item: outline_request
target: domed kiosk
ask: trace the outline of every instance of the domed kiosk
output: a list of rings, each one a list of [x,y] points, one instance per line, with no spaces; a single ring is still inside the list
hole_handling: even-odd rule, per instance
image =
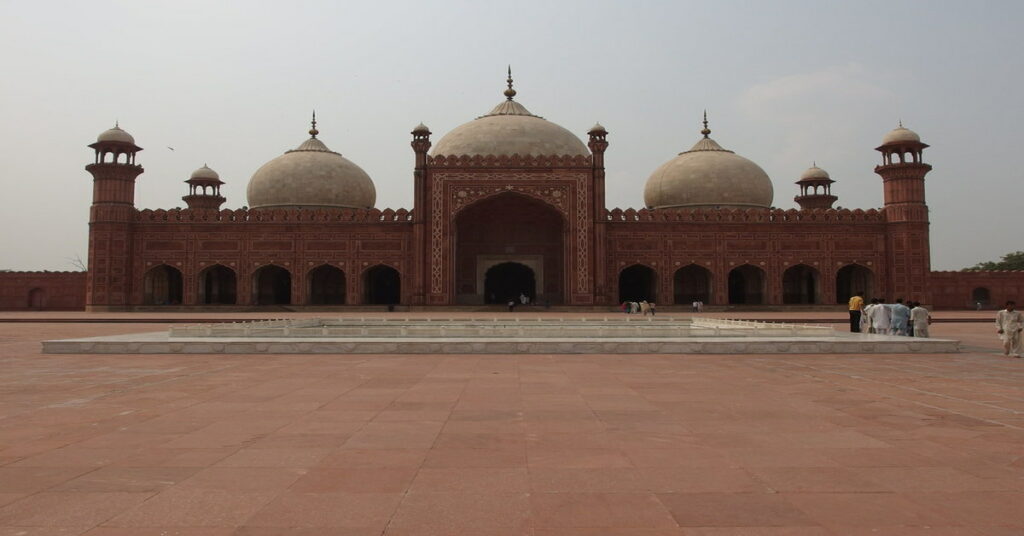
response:
[[[504,93],[506,100],[498,104],[487,114],[457,127],[440,139],[431,152],[431,156],[491,155],[496,156],[553,156],[586,156],[590,154],[585,144],[570,131],[531,113],[521,104],[513,100],[517,92],[512,87],[511,73],[509,73],[508,86]]]
[[[649,208],[682,208],[686,207],[733,208],[770,208],[773,200],[773,187],[770,179],[763,169],[755,163],[724,148],[711,138],[705,114],[703,136],[689,151],[681,153],[655,170],[647,181],[644,192],[645,205]]]
[[[255,172],[247,187],[247,199],[251,208],[373,208],[376,200],[375,187],[369,175],[357,165],[338,153],[331,150],[317,137],[315,114],[310,132],[311,137],[296,148],[266,163]]]

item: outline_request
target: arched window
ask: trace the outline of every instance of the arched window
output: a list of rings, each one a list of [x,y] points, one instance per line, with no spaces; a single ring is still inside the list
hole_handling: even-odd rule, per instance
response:
[[[645,301],[652,302],[656,300],[657,290],[657,276],[655,271],[651,268],[644,265],[637,264],[624,268],[619,275],[619,302],[628,301]]]
[[[972,290],[971,295],[971,299],[974,304],[979,304],[983,307],[989,306],[991,302],[991,295],[989,289],[982,287],[977,287]]]
[[[521,295],[526,295],[533,303],[536,299],[536,278],[533,270],[526,265],[516,262],[504,262],[491,267],[486,271],[484,285],[485,303],[506,303],[511,300],[518,302]]]
[[[837,303],[845,305],[854,294],[861,293],[861,297],[867,300],[874,296],[874,274],[870,269],[858,264],[849,264],[838,270],[836,274],[836,291]]]

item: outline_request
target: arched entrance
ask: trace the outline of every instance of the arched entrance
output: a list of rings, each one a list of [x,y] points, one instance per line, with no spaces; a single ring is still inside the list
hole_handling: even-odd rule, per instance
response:
[[[657,292],[657,276],[655,271],[648,266],[636,264],[628,267],[622,270],[619,275],[619,302],[630,301],[645,301],[652,302],[656,300]]]
[[[220,304],[236,304],[237,277],[234,271],[224,265],[216,264],[201,271],[198,278],[199,286],[198,303],[207,305]]]
[[[531,268],[523,264],[515,262],[505,262],[490,267],[485,274],[484,289],[485,303],[506,303],[510,300],[520,301],[520,295],[526,295],[533,303],[536,298],[536,281],[534,272]]]
[[[286,305],[291,303],[291,276],[289,271],[277,265],[266,265],[257,270],[253,275],[253,303],[260,305]]]
[[[972,305],[980,304],[983,307],[988,307],[991,301],[991,297],[989,289],[982,287],[973,288],[971,295]]]
[[[837,303],[842,304],[846,304],[853,295],[860,292],[862,298],[869,299],[874,296],[874,275],[871,270],[863,266],[856,264],[851,264],[843,267],[837,271],[836,278],[836,291]]]
[[[673,277],[674,287],[674,304],[691,304],[695,301],[700,301],[706,304],[711,303],[711,272],[702,266],[693,264],[677,269]]]
[[[562,303],[564,299],[564,239],[565,225],[561,214],[552,206],[528,196],[509,192],[478,201],[460,211],[455,218],[455,290],[457,303],[472,304],[496,303],[506,299],[496,293],[492,296],[488,289],[488,272],[503,264],[517,264],[531,270],[534,280],[534,295],[530,297],[537,302]],[[526,290],[521,288],[516,295]],[[511,270],[505,274],[511,276]]]
[[[730,270],[728,282],[729,294],[729,304],[742,304],[755,305],[764,303],[765,276],[763,269],[746,264]]]
[[[32,288],[28,294],[28,308],[36,310],[40,310],[45,308],[46,294],[45,290],[41,288]]]
[[[815,304],[820,303],[820,274],[815,268],[802,264],[798,264],[787,269],[783,275],[783,304]]]
[[[339,305],[345,303],[346,293],[346,280],[344,272],[339,268],[324,264],[310,271],[308,275],[309,286],[307,302],[314,305]]]
[[[183,288],[182,281],[182,275],[180,271],[170,266],[162,264],[151,269],[144,274],[143,287],[143,305],[180,305],[182,301]]]
[[[367,270],[364,277],[365,297],[365,304],[384,304],[389,305],[401,303],[401,280],[399,272],[395,269],[386,265],[377,265]]]

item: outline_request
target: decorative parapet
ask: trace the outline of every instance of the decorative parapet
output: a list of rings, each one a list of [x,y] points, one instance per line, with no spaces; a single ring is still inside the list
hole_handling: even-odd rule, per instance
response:
[[[413,218],[413,212],[405,209],[371,209],[325,208],[233,209],[226,209],[218,211],[185,209],[176,208],[167,210],[163,209],[147,209],[135,211],[134,221],[145,223],[170,223],[193,222],[216,223],[267,222],[314,222],[379,223],[411,223]]]
[[[842,223],[859,222],[882,223],[886,222],[884,212],[876,209],[808,209],[800,210],[796,209],[720,208],[631,209],[615,208],[604,212],[605,220],[613,222],[675,222],[746,223],[792,223],[796,222],[819,223]]]
[[[514,168],[533,167],[538,168],[561,167],[591,167],[593,160],[591,155],[534,156],[530,155],[523,156],[515,154],[510,155],[445,155],[431,156],[427,158],[428,166],[444,168],[495,168],[510,167]]]

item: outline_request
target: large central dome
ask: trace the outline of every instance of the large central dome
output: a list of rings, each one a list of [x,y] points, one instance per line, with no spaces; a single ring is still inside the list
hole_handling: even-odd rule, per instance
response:
[[[516,92],[512,87],[511,75],[508,81],[509,87],[505,92],[506,100],[497,105],[487,114],[453,129],[434,146],[431,155],[460,156],[464,155],[523,156],[586,156],[590,154],[585,144],[570,131],[531,113],[521,104],[513,100]]]
[[[249,206],[253,208],[373,208],[376,196],[374,184],[366,172],[354,163],[328,148],[317,136],[314,118],[314,125],[310,132],[311,137],[296,148],[266,163],[254,173],[248,185],[247,194]]]

